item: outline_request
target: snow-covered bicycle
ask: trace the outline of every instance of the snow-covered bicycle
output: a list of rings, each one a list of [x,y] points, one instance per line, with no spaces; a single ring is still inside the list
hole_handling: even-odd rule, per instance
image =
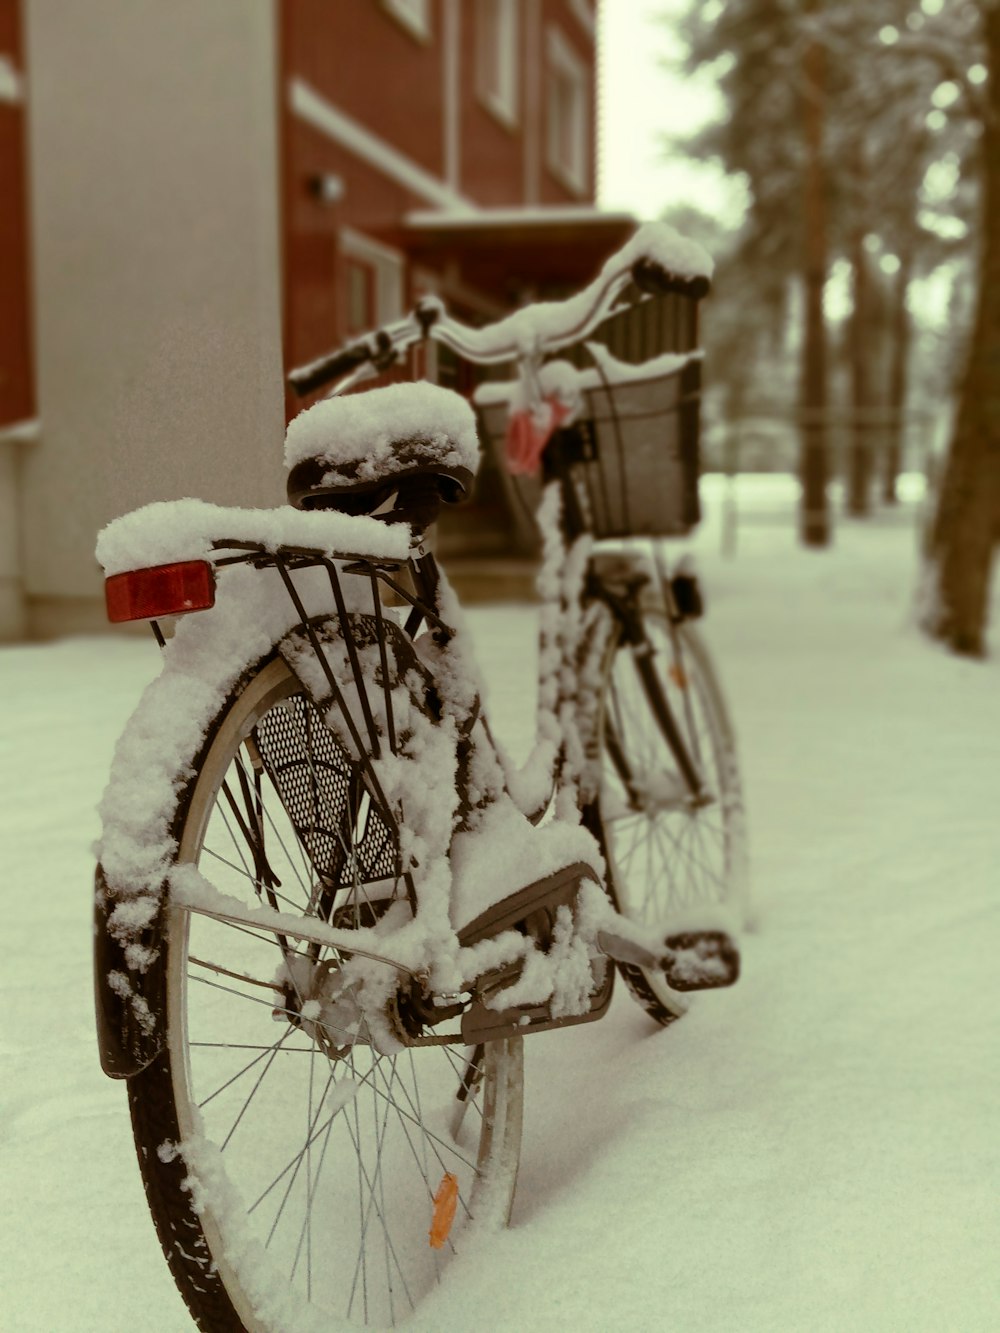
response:
[[[707,285],[707,257],[666,227],[644,227],[583,292],[473,331],[448,316],[437,301],[292,376],[305,391],[338,380],[341,391],[394,364],[415,342],[434,340],[475,364],[515,363],[519,378],[479,391],[482,425],[501,412],[517,467],[545,472],[538,744],[518,769],[491,733],[462,612],[425,538],[441,507],[470,490],[480,455],[475,416],[466,400],[431,383],[406,383],[323,399],[294,419],[286,437],[289,509],[241,512],[188,500],[149,506],[113,522],[98,539],[112,620],[150,619],[163,649],[163,666],[120,738],[105,796],[96,901],[96,990],[102,1067],[126,1082],[146,1196],[173,1276],[199,1328],[281,1331],[395,1325],[415,1307],[455,1252],[509,1219],[520,1155],[523,1037],[602,1017],[610,1002],[616,965],[635,996],[661,1024],[683,1013],[691,991],[732,984],[740,966],[734,936],[746,907],[742,803],[732,730],[710,660],[693,624],[701,605],[693,574],[666,568],[655,536],[690,522],[691,476],[684,457],[697,435],[697,353],[628,368],[593,346],[585,369],[551,355],[584,342],[630,291],[699,294]],[[175,633],[165,640],[157,622],[176,615]],[[637,432],[635,456],[612,457]]]

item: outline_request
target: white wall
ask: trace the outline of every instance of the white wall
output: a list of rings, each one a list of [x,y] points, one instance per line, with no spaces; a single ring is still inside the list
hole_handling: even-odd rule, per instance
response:
[[[23,459],[22,515],[29,628],[42,634],[82,626],[70,600],[99,597],[102,581],[92,555],[96,531],[116,514],[152,500],[192,495],[239,505],[275,504],[283,498],[280,334],[276,32],[271,0],[25,0],[40,440]]]

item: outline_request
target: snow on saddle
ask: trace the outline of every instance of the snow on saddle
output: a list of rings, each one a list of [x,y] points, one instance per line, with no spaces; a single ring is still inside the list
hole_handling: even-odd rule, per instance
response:
[[[423,529],[443,503],[459,503],[470,492],[480,455],[474,412],[468,403],[455,392],[426,382],[397,384],[319,401],[298,415],[287,428],[285,447],[288,501],[298,509],[331,508],[354,514],[369,514],[392,522],[407,521]]]

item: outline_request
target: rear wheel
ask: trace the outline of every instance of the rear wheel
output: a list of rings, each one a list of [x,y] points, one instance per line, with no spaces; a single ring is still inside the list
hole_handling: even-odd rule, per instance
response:
[[[383,1003],[358,999],[366,991],[344,981],[345,954],[261,929],[226,923],[176,905],[168,911],[164,995],[168,1050],[128,1084],[134,1131],[150,1209],[174,1277],[200,1329],[287,1333],[349,1323],[386,1326],[405,1318],[440,1275],[472,1224],[505,1224],[512,1202],[520,1143],[522,1072],[520,1039],[477,1047],[401,1045],[390,985]],[[393,828],[377,814],[354,763],[280,658],[266,663],[223,710],[177,811],[178,863],[194,866],[223,894],[340,926],[373,925],[409,914]]]
[[[601,723],[603,773],[600,806],[612,886],[619,910],[630,919],[645,924],[657,923],[677,912],[707,904],[726,904],[743,925],[748,908],[743,800],[734,737],[708,651],[698,633],[687,621],[673,626],[660,608],[644,609],[643,618],[650,651],[635,651],[620,642],[612,644],[606,664]],[[687,1011],[692,997],[668,987],[661,973],[622,963],[620,970],[633,995],[660,1024],[667,1024]],[[664,704],[703,783],[703,797],[695,800],[668,736]]]

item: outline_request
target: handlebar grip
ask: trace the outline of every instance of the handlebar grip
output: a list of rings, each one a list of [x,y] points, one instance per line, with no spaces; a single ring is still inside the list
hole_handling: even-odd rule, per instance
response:
[[[296,394],[301,397],[339,378],[373,359],[373,351],[367,344],[355,343],[340,351],[289,373],[287,380]]]
[[[711,287],[710,279],[703,275],[687,277],[672,272],[650,258],[644,257],[633,263],[631,271],[633,280],[640,290],[650,295],[677,294],[696,300],[707,295]]]

